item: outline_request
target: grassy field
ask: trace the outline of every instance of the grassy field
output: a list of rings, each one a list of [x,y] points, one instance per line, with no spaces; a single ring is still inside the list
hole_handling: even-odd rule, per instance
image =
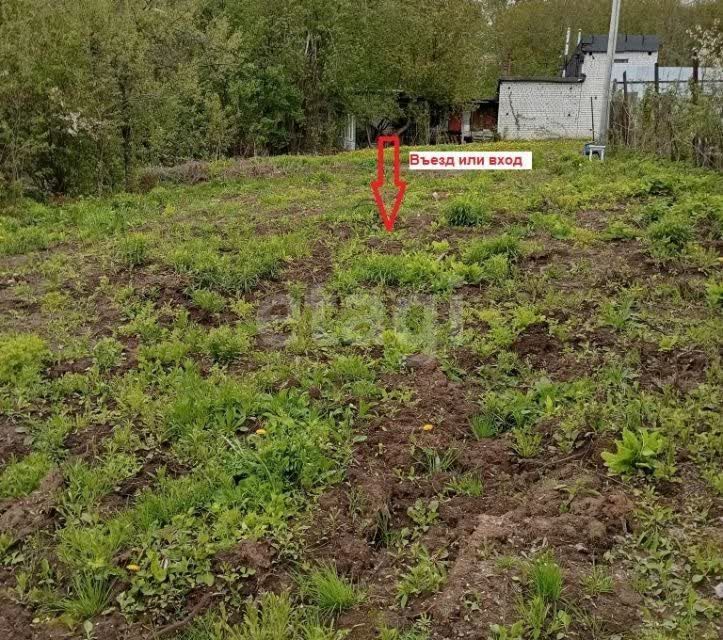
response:
[[[614,156],[604,164],[584,161],[576,143],[536,143],[503,147],[534,150],[533,173],[406,174],[409,190],[394,234],[384,232],[371,199],[375,152],[196,165],[150,175],[147,193],[42,205],[25,203],[0,215],[0,639],[58,638],[223,640],[632,639],[714,639],[721,633],[723,448],[721,347],[723,342],[723,176],[637,156]]]

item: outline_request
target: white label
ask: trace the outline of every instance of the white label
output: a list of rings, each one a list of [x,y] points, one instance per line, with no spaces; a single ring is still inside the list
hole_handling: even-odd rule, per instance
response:
[[[413,171],[464,170],[532,170],[532,152],[460,152],[456,151],[438,152],[427,151],[423,152],[409,152],[409,169]]]

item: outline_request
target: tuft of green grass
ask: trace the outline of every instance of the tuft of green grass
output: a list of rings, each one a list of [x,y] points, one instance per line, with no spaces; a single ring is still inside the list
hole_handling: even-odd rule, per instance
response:
[[[116,366],[120,361],[121,356],[123,352],[123,344],[111,337],[107,337],[98,341],[93,348],[93,358],[96,365],[101,371],[107,371]]]
[[[49,456],[42,452],[34,452],[19,460],[11,458],[0,476],[0,499],[9,498],[15,498],[27,495],[36,489],[40,483],[53,466],[53,462]]]
[[[588,596],[595,596],[601,594],[613,592],[613,577],[604,567],[594,563],[591,571],[583,580],[583,586]]]
[[[476,474],[471,472],[452,478],[447,484],[445,490],[450,494],[472,497],[479,497],[483,495],[484,491],[484,484],[482,479]]]
[[[496,437],[498,434],[498,429],[494,415],[490,413],[482,413],[472,417],[470,422],[472,432],[476,439],[479,440],[487,439]]]
[[[460,198],[454,200],[447,205],[444,210],[444,218],[447,224],[451,226],[464,227],[470,227],[482,225],[488,222],[489,216],[481,204],[469,198]]]
[[[226,299],[221,295],[213,291],[204,289],[197,289],[192,292],[191,297],[193,304],[202,310],[214,314],[219,313],[226,307]]]
[[[345,578],[339,575],[335,566],[331,564],[325,564],[311,570],[308,574],[299,577],[299,584],[302,597],[317,607],[323,612],[334,615],[355,606],[363,600],[363,592],[355,585]]]
[[[245,613],[243,621],[238,627],[230,629],[230,639],[235,640],[286,640],[293,637],[293,633],[296,622],[290,598],[287,593],[279,595],[272,593],[265,593],[256,601],[249,601],[246,605]]]
[[[122,238],[118,244],[117,253],[119,260],[128,267],[137,267],[142,266],[148,262],[149,242],[147,237],[141,234],[131,234]]]
[[[512,446],[516,453],[522,458],[532,458],[536,456],[541,452],[542,434],[529,427],[524,428],[517,428],[512,431],[513,442]]]
[[[716,309],[723,310],[723,280],[718,281],[712,280],[706,284],[706,301],[711,308]]]
[[[213,360],[221,364],[228,364],[236,360],[250,348],[250,339],[247,333],[238,328],[233,328],[225,325],[210,330],[205,341],[205,351]]]
[[[108,581],[86,574],[77,574],[72,578],[71,587],[71,594],[58,603],[58,609],[68,621],[77,623],[91,618],[103,612],[108,606],[111,600],[112,586]]]
[[[427,474],[431,476],[440,473],[451,470],[459,457],[459,451],[451,448],[445,450],[423,447],[418,450],[417,461]]]
[[[533,563],[530,572],[530,581],[536,595],[540,597],[544,602],[552,604],[558,602],[562,594],[563,586],[563,578],[561,569],[550,552],[546,552],[537,557]]]
[[[0,384],[8,383],[19,386],[23,386],[37,381],[43,366],[50,354],[47,343],[41,338],[32,334],[19,334],[15,335],[0,335]]]
[[[484,265],[488,260],[494,256],[506,256],[509,262],[513,262],[518,259],[522,252],[521,242],[518,237],[509,233],[505,233],[500,235],[474,241],[468,244],[465,248],[462,255],[463,261],[467,264],[473,264]]]

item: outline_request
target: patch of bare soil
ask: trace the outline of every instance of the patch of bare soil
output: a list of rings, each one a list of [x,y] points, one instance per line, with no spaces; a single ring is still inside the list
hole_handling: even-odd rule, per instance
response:
[[[27,436],[20,428],[11,418],[0,416],[0,468],[6,464],[11,458],[20,458],[27,454],[30,448],[24,443]]]
[[[57,495],[63,484],[63,478],[61,473],[57,468],[47,474],[38,488],[28,496],[15,500],[10,500],[0,503],[0,534],[5,534],[15,541],[20,540],[52,523],[52,517]]]
[[[671,386],[686,394],[705,381],[708,364],[708,357],[704,352],[693,350],[660,351],[657,346],[649,343],[643,343],[640,347],[641,371],[641,385],[647,388],[656,388],[661,389],[667,386]]]
[[[434,359],[414,356],[410,373],[390,376],[385,381],[387,388],[411,387],[414,399],[396,413],[378,418],[365,429],[366,440],[356,446],[347,481],[321,498],[315,525],[307,542],[316,561],[335,561],[339,570],[369,585],[369,597],[363,605],[344,615],[338,625],[351,629],[350,639],[373,640],[382,624],[404,626],[423,613],[432,616],[432,638],[441,640],[455,637],[486,638],[492,623],[512,623],[521,592],[515,571],[498,561],[502,555],[527,556],[542,548],[551,547],[564,570],[569,597],[575,599],[581,590],[574,576],[584,576],[591,570],[593,561],[613,545],[615,539],[629,531],[632,506],[626,495],[597,473],[594,462],[586,472],[591,446],[571,459],[547,460],[543,469],[520,463],[505,438],[477,441],[470,437],[469,420],[477,408],[466,386],[448,380]],[[419,500],[425,503],[437,498],[453,475],[472,471],[484,481],[484,493],[481,497],[456,496],[441,500],[438,520],[420,538],[429,551],[445,557],[449,571],[441,592],[413,598],[405,608],[396,608],[396,584],[402,567],[398,552],[388,544],[390,532],[415,527],[407,511]],[[617,576],[616,593],[593,602],[604,629],[611,633],[636,626],[635,604],[617,595],[631,593],[625,575]],[[425,450],[456,451],[452,468],[429,475],[421,463]],[[517,346],[531,356],[546,358],[552,351],[539,326]],[[424,423],[435,425],[431,431],[421,429]]]

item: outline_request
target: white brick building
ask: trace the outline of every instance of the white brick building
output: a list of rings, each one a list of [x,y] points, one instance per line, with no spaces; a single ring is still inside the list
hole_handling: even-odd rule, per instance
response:
[[[498,132],[504,139],[580,138],[593,139],[600,125],[600,113],[607,61],[607,35],[584,37],[567,63],[563,77],[541,78],[502,78],[499,83],[499,99]],[[655,36],[633,36],[621,35],[618,41],[613,76],[622,80],[623,73],[627,68],[654,67],[658,60],[659,41]]]

